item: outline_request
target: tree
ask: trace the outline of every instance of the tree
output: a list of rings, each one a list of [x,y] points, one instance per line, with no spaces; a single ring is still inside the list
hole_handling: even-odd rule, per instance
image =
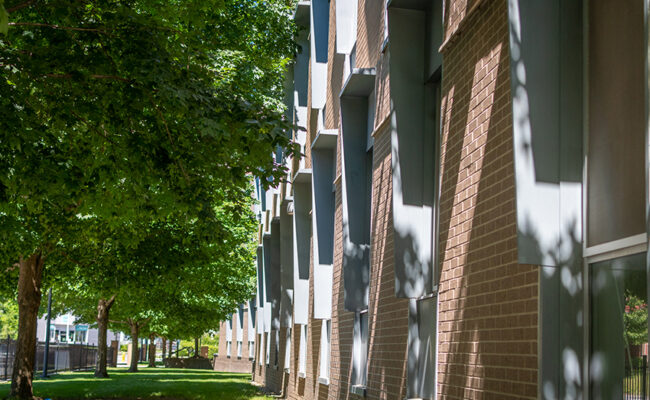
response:
[[[215,193],[236,193],[244,187],[248,172],[262,177],[264,181],[281,178],[285,171],[266,156],[277,146],[288,147],[287,122],[282,120],[281,94],[282,72],[293,51],[293,32],[286,2],[279,0],[206,0],[168,3],[154,0],[106,1],[93,2],[65,0],[34,1],[6,0],[0,4],[0,31],[9,30],[0,40],[0,94],[0,217],[0,252],[10,269],[6,274],[18,273],[19,336],[11,395],[31,399],[36,320],[43,280],[55,279],[61,272],[47,261],[57,253],[60,243],[83,243],[84,238],[75,227],[87,216],[96,217],[109,226],[121,226],[133,219],[163,219],[172,212],[184,212],[196,216],[221,200]]]
[[[8,300],[0,303],[0,341],[4,338],[11,337],[16,337],[18,329],[18,309],[17,305],[14,300]]]

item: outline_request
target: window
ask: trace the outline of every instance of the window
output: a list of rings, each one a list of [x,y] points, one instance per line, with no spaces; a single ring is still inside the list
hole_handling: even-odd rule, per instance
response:
[[[263,333],[259,335],[260,337],[260,344],[258,347],[257,355],[258,355],[257,359],[260,365],[262,364],[264,359],[263,357],[265,349],[265,342],[264,344],[265,334]]]
[[[266,353],[265,362],[267,366],[270,364],[270,351],[271,347],[270,338],[270,332],[269,332],[265,334],[266,336]]]
[[[274,366],[277,370],[279,362],[279,332],[278,330],[274,330],[273,332],[272,330],[274,337],[274,347],[273,345],[274,353]]]
[[[365,389],[367,374],[368,337],[368,314],[367,310],[357,312],[355,316],[353,335],[353,350],[352,381],[351,392],[361,395],[365,395]]]
[[[323,320],[321,326],[320,354],[320,361],[319,382],[323,384],[329,384],[330,356],[331,348],[331,320]]]
[[[307,359],[306,361],[307,353],[307,325],[300,325],[300,329],[299,360],[298,373],[299,377],[306,377],[306,369]]]
[[[248,341],[249,355],[249,360],[253,360],[255,357],[255,346],[254,341]]]
[[[237,355],[238,359],[241,359],[242,355],[242,341],[237,341]]]
[[[641,375],[647,364],[648,327],[646,256],[646,252],[594,263],[589,266],[591,294],[591,337],[590,374],[591,391],[590,398],[622,398],[638,390],[639,384],[632,377]]]
[[[232,341],[227,341],[226,347],[227,346],[226,352],[227,358],[230,358],[231,356],[231,351]]]
[[[408,372],[408,385],[407,392],[409,398],[433,399],[435,391],[435,373],[436,318],[437,298],[436,296],[418,300],[412,299],[409,304]]]
[[[291,349],[292,348],[291,343],[291,328],[287,328],[285,342],[284,368],[285,372],[289,372],[290,371]]]

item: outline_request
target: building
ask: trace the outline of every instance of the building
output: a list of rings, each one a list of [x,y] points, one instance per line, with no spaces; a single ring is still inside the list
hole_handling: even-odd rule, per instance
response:
[[[76,317],[71,314],[67,314],[56,317],[50,322],[50,337],[51,343],[77,343],[97,346],[98,341],[98,332],[97,328],[93,328],[86,324],[80,324],[76,323]],[[47,321],[45,315],[37,320],[37,341],[41,342],[45,342],[46,337]],[[107,336],[107,342],[109,345],[114,341],[120,341],[120,333],[116,333],[108,329]]]
[[[221,323],[219,331],[220,337],[218,348],[218,353],[213,355],[213,367],[214,371],[245,373],[250,373],[252,370],[252,365],[254,357],[255,344],[255,333],[254,322],[255,307],[252,307],[252,312],[249,312],[249,304],[241,305],[237,311],[231,315],[230,319]]]
[[[289,399],[406,399],[457,398],[488,399],[622,398],[630,369],[638,368],[648,332],[627,322],[634,315],[647,318],[648,178],[648,45],[647,6],[640,0],[310,0],[296,4],[295,22],[304,28],[299,38],[301,49],[286,80],[288,115],[299,127],[293,134],[305,157],[297,159],[273,155],[291,168],[287,182],[266,191],[258,184],[260,224],[253,380]]]

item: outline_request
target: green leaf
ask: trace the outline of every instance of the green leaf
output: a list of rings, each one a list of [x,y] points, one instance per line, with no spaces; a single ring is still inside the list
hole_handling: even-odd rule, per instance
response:
[[[8,25],[9,21],[8,14],[5,8],[4,7],[4,0],[0,0],[0,33],[4,34],[6,36],[8,33]]]

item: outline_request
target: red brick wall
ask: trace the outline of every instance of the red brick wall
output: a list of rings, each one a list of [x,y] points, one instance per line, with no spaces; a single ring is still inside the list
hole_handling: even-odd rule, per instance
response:
[[[537,393],[537,346],[538,272],[536,267],[517,265],[515,201],[510,92],[507,2],[485,1],[460,23],[467,1],[447,1],[451,4],[450,29],[462,29],[461,34],[444,48],[442,104],[443,125],[441,154],[442,182],[440,208],[440,237],[441,269],[439,317],[438,394],[440,398],[535,398]]]
[[[243,325],[242,358],[237,358],[237,337],[236,330],[238,328],[234,322],[233,325],[231,355],[227,357],[226,322],[220,322],[219,335],[218,356],[208,355],[208,357],[213,358],[213,368],[215,371],[232,372],[239,372],[250,373],[252,369],[252,362],[249,358],[248,333],[248,311],[243,312],[244,323]]]

